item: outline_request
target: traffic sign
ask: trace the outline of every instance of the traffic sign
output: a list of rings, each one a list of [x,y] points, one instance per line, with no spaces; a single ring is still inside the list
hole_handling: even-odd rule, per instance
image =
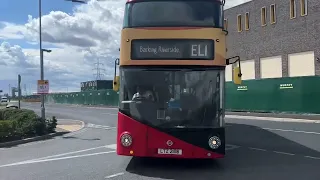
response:
[[[38,80],[38,86],[37,90],[38,94],[48,94],[49,92],[49,81],[47,80]]]

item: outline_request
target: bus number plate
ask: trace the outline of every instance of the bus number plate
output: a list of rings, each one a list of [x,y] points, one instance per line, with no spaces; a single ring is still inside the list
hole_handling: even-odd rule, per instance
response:
[[[178,155],[182,155],[182,150],[180,149],[158,149],[158,154],[171,154]]]

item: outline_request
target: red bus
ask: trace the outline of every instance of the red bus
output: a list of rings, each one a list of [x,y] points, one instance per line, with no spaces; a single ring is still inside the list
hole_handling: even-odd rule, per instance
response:
[[[227,32],[224,28],[224,20],[223,13],[224,1],[214,0],[129,0],[125,6],[123,26],[121,33],[120,60],[115,65],[119,65],[119,75],[114,77],[114,90],[119,92],[119,105],[117,135],[117,154],[126,156],[170,158],[223,158],[225,154],[225,124],[224,120],[225,82],[225,68],[231,59],[237,59],[232,63],[239,62],[239,66],[234,68],[234,83],[241,84],[240,57],[226,58],[226,38]]]

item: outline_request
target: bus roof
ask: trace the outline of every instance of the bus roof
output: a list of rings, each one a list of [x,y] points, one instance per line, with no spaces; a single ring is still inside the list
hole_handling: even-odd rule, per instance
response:
[[[127,4],[129,2],[142,1],[151,1],[149,0],[127,0]],[[221,2],[226,0],[210,0],[212,1],[216,1]],[[153,0],[156,1],[158,0]],[[173,1],[175,0],[171,0]]]

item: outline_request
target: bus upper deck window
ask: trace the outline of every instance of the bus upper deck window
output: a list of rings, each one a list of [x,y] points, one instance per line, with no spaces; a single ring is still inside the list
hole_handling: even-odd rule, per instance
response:
[[[222,27],[222,17],[221,13],[222,5],[217,1],[204,1],[192,0],[190,1],[143,1],[130,4],[128,5],[132,7],[127,9],[128,11],[126,14],[129,20],[128,25],[131,27],[158,27],[175,26],[177,27],[182,26],[215,27]]]

